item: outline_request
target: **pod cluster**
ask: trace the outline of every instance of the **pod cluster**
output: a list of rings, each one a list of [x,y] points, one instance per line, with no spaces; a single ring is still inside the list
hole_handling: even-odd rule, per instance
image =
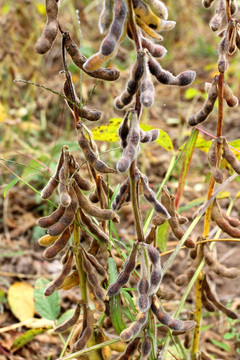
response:
[[[162,278],[162,273],[160,255],[158,250],[150,244],[144,243],[134,243],[131,252],[124,265],[123,269],[119,274],[115,282],[108,287],[107,294],[109,296],[113,296],[119,293],[122,287],[128,283],[131,274],[135,269],[138,257],[139,259],[141,268],[139,281],[137,286],[138,296],[137,302],[139,311],[135,321],[127,328],[121,332],[120,336],[123,341],[130,341],[125,351],[128,353],[128,351],[136,341],[136,339],[142,331],[147,331],[146,327],[150,309],[160,323],[173,330],[183,333],[194,328],[196,322],[192,321],[184,321],[174,318],[163,310],[160,304],[156,294],[159,288]],[[148,359],[152,346],[156,349],[154,340],[147,335],[142,342],[141,348],[143,359]],[[136,350],[137,346],[133,348]]]

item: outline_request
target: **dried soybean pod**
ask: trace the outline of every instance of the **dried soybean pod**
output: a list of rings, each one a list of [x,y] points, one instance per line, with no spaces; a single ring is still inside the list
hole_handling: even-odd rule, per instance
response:
[[[57,166],[56,171],[53,177],[51,177],[49,181],[46,186],[45,186],[41,192],[41,198],[44,199],[48,199],[52,194],[58,185],[59,183],[59,173],[61,168],[63,164],[64,157],[63,154],[63,149],[65,148],[66,150],[67,146],[65,146],[63,147],[62,148],[61,153]]]
[[[138,51],[136,61],[131,71],[131,77],[128,81],[124,90],[121,95],[116,98],[115,99],[114,104],[117,109],[122,109],[129,104],[130,104],[139,87],[140,83],[142,77],[144,72],[143,59],[143,53],[142,51]]]
[[[240,224],[240,223],[239,219],[238,219],[234,217],[229,217],[226,212],[225,212],[222,210],[221,209],[222,216],[227,220],[230,225],[234,227],[238,227]]]
[[[192,278],[195,273],[196,270],[194,266],[193,268],[192,266],[188,269],[187,269],[185,273],[178,276],[175,280],[176,285],[178,286],[182,286],[188,283],[191,278]]]
[[[224,73],[227,69],[228,68],[228,64],[227,55],[229,47],[228,35],[228,31],[226,31],[225,36],[224,36],[219,44],[219,50],[218,69],[220,73]]]
[[[120,145],[122,149],[126,148],[128,141],[127,143],[127,138],[130,130],[129,123],[129,119],[130,111],[128,110],[125,115],[118,129],[118,134],[120,138]]]
[[[103,209],[99,208],[91,203],[82,193],[80,189],[75,185],[74,184],[74,188],[78,199],[79,207],[83,209],[86,213],[94,217],[96,217],[102,220],[112,220],[116,222],[120,222],[118,216],[113,210],[109,209]]]
[[[49,51],[57,35],[58,29],[57,14],[58,16],[58,0],[46,0],[45,3],[46,8],[47,20],[46,24],[44,28],[41,36],[35,45],[35,51],[39,54],[44,54]]]
[[[203,306],[204,306],[207,311],[211,312],[215,312],[216,310],[215,306],[213,304],[207,297],[204,291],[202,290],[201,298]]]
[[[215,11],[215,14],[211,20],[209,24],[210,27],[212,31],[217,31],[221,27],[224,17],[225,19],[226,13],[226,4],[225,0],[218,0]]]
[[[55,241],[58,237],[53,237],[47,234],[47,235],[42,236],[38,241],[39,245],[47,247],[48,246],[54,243]]]
[[[156,60],[155,60],[150,54],[148,63],[150,72],[154,75],[159,82],[166,85],[171,85],[186,86],[192,83],[196,77],[196,73],[193,71],[188,70],[183,72],[176,76],[175,76],[170,72],[166,70],[164,70]]]
[[[159,30],[160,28],[161,23],[161,19],[153,13],[149,7],[141,0],[133,0],[132,3],[133,3],[133,7],[136,17],[140,19],[149,27],[154,30]]]
[[[73,270],[64,280],[64,281],[60,287],[58,287],[58,291],[60,289],[64,290],[68,290],[79,285],[79,275],[78,270]]]
[[[150,40],[142,36],[141,39],[142,47],[147,49],[152,56],[156,58],[162,58],[166,55],[167,51],[162,45],[156,44],[155,44]]]
[[[223,96],[226,101],[228,106],[230,107],[234,107],[238,106],[238,104],[239,102],[237,97],[235,96],[234,95],[231,89],[225,81],[224,83]]]
[[[113,210],[116,211],[120,209],[123,204],[126,200],[126,196],[129,192],[130,190],[130,186],[129,179],[128,177],[125,181],[120,184],[119,190],[114,200],[111,205]]]
[[[141,183],[143,187],[143,193],[145,198],[153,207],[156,212],[165,219],[165,220],[170,218],[171,217],[166,208],[166,207],[161,204],[157,199],[155,194],[152,189],[148,186],[148,182],[147,177],[141,174]]]
[[[71,225],[74,220],[74,218],[78,208],[78,200],[75,192],[71,184],[69,188],[69,193],[71,197],[71,204],[67,207],[65,209],[64,213],[57,223],[53,225],[48,229],[48,233],[52,236],[56,236],[62,234],[66,228],[67,228]]]
[[[71,202],[71,198],[68,192],[67,185],[69,177],[69,173],[68,168],[66,168],[65,166],[61,168],[59,175],[60,185],[59,184],[60,199],[60,203],[63,207],[67,207],[69,206]]]
[[[93,203],[97,203],[99,202],[98,191],[97,186],[94,191],[94,192],[89,195],[89,200]]]
[[[187,331],[192,329],[195,327],[196,323],[195,321],[189,320],[183,321],[172,317],[167,313],[164,311],[160,304],[157,300],[157,297],[154,295],[152,299],[152,303],[151,308],[154,314],[157,318],[159,322],[165,325],[169,328],[178,331]]]
[[[93,188],[93,184],[89,181],[81,177],[82,176],[78,173],[78,169],[79,167],[76,163],[76,162],[72,156],[70,156],[70,166],[69,164],[70,175],[73,176],[80,189],[87,191],[91,190]]]
[[[56,256],[60,251],[64,249],[68,242],[71,236],[71,231],[68,226],[65,231],[58,237],[54,244],[49,247],[49,248],[45,250],[43,254],[44,258],[48,259],[52,259],[56,257]]]
[[[136,18],[136,22],[139,27],[141,27],[141,28],[145,33],[151,37],[156,40],[162,41],[163,39],[163,37],[158,33],[150,28],[141,18],[137,17]]]
[[[99,24],[98,22],[100,33],[102,34],[106,33],[106,32],[109,28],[112,22],[113,18],[113,10],[114,0],[103,0],[103,8],[99,18]]]
[[[144,0],[145,3],[148,4],[154,14],[161,19],[167,20],[168,16],[168,12],[167,8],[163,2],[159,0]]]
[[[77,340],[72,349],[72,352],[75,352],[81,350],[85,347],[93,332],[94,324],[94,318],[92,310],[91,310],[87,304],[83,302],[82,304],[83,308],[83,320],[82,331],[81,331],[79,339]]]
[[[104,301],[106,297],[105,293],[103,289],[99,284],[99,282],[97,276],[96,277],[95,272],[91,262],[88,259],[84,251],[82,251],[82,259],[83,265],[87,278],[88,281],[92,286],[94,293],[100,300]]]
[[[218,80],[218,76],[215,76],[212,82],[210,89],[209,89],[207,98],[203,105],[202,109],[194,115],[190,116],[188,120],[189,125],[194,126],[205,121],[208,117],[209,115],[212,111],[214,107],[215,102],[218,96],[218,86],[217,88]]]
[[[127,328],[121,332],[120,336],[121,340],[125,341],[129,341],[132,337],[138,335],[138,334],[143,328],[147,321],[148,317],[147,313],[139,312],[135,322],[133,322],[129,328]]]
[[[177,295],[173,292],[166,291],[164,290],[160,287],[157,292],[157,296],[162,299],[167,300],[171,300],[175,298],[176,296]]]
[[[67,320],[54,329],[54,332],[58,333],[62,333],[65,332],[71,327],[76,324],[77,321],[80,315],[80,312],[81,308],[79,303],[78,303],[74,312],[74,313],[71,318]]]
[[[184,224],[188,223],[188,218],[185,217],[180,215],[176,210],[176,214],[179,224]]]
[[[146,243],[149,244],[154,243],[156,239],[156,227],[154,226],[152,227],[151,227],[150,231],[146,237]]]
[[[64,264],[60,273],[47,287],[44,292],[45,297],[46,296],[49,296],[53,294],[56,289],[60,287],[63,283],[65,278],[67,277],[71,270],[72,266],[73,257],[73,253],[71,253],[66,263]]]
[[[118,276],[115,282],[111,284],[108,288],[107,293],[108,296],[113,296],[119,293],[121,287],[127,283],[129,279],[131,272],[135,269],[137,253],[138,247],[136,241],[133,245],[131,252],[126,262],[125,263],[124,267],[120,274]]]
[[[204,350],[201,350],[201,360],[212,360],[212,356],[208,355]]]
[[[145,313],[149,310],[150,305],[149,292],[150,285],[149,284],[149,278],[150,274],[149,273],[150,271],[148,257],[146,250],[143,245],[142,247],[141,245],[140,252],[141,258],[140,262],[141,266],[141,272],[140,279],[137,286],[138,292],[138,306],[140,310],[141,311]]]
[[[119,358],[118,360],[129,360],[136,350],[140,341],[140,337],[135,337],[127,346],[124,352]]]
[[[231,236],[236,238],[240,238],[240,230],[231,226],[227,220],[222,216],[221,210],[216,200],[216,198],[213,203],[211,217],[214,222],[225,232]]]
[[[227,316],[232,319],[237,319],[238,317],[236,313],[231,310],[227,308],[217,300],[214,294],[213,294],[207,279],[205,275],[205,277],[203,281],[203,290],[204,290],[207,297],[215,306]]]
[[[202,0],[202,3],[205,8],[208,8],[213,4],[214,0]]]
[[[141,360],[147,360],[151,352],[152,346],[152,344],[151,339],[149,335],[145,335],[145,336],[142,343],[141,350]]]
[[[153,269],[150,276],[150,288],[149,295],[151,295],[155,293],[159,287],[160,284],[162,279],[162,275],[161,260],[159,252],[156,248],[151,245],[146,244],[147,251],[150,259],[153,265]]]
[[[159,136],[159,130],[155,129],[148,131],[143,131],[141,128],[140,131],[140,142],[145,143],[157,140],[157,139]]]
[[[228,54],[230,55],[234,54],[234,53],[237,49],[236,42],[238,30],[238,24],[236,19],[231,18],[229,22],[227,31],[229,38]]]
[[[122,173],[127,171],[132,163],[136,157],[139,150],[140,135],[139,128],[139,123],[137,115],[138,114],[134,111],[130,113],[132,114],[131,120],[131,124],[129,133],[128,138],[128,143],[126,147],[123,152],[123,154],[119,161],[117,163],[117,170]]]
[[[97,158],[96,154],[93,152],[90,146],[89,142],[83,132],[82,127],[82,125],[79,121],[76,125],[76,127],[78,134],[78,143],[84,154],[86,159],[92,167],[101,173],[115,173],[114,169],[108,167],[107,165]]]
[[[105,302],[104,302],[101,300],[96,296],[94,291],[93,288],[89,282],[88,284],[89,292],[89,296],[91,300],[94,304],[97,311],[102,312],[104,312],[106,309]]]
[[[104,268],[97,259],[97,258],[89,253],[83,248],[84,253],[87,258],[91,263],[95,269],[98,274],[105,278],[107,277],[107,274],[105,269]]]
[[[65,34],[66,37],[65,42],[65,46],[67,51],[71,57],[76,66],[78,67],[90,76],[96,78],[101,79],[107,81],[114,81],[118,79],[120,75],[120,73],[117,69],[105,68],[100,68],[94,71],[88,71],[83,68],[84,63],[88,60],[87,59],[80,51],[78,47],[73,41],[70,36],[70,35],[67,31]]]
[[[92,110],[85,106],[81,106],[81,108],[77,108],[77,112],[80,118],[86,119],[90,121],[98,121],[101,117],[101,112],[97,110]],[[74,86],[72,86],[74,91],[74,97],[75,99],[72,98],[72,95],[68,80],[66,80],[63,87],[64,95],[71,101],[76,103],[76,105],[80,106],[79,104],[79,100],[77,96],[75,91]],[[67,103],[71,111],[74,111],[74,105],[68,101],[67,102]]]
[[[208,152],[208,160],[211,167],[213,177],[216,182],[221,184],[223,181],[223,175],[222,173],[217,166],[218,160],[217,148],[218,146],[218,139],[215,139],[213,140]]]
[[[155,215],[157,216],[154,216],[152,220],[152,224],[156,227],[162,225],[166,220],[167,219],[163,219],[160,215]]]
[[[146,245],[147,251],[150,259],[154,267],[155,266],[161,266],[161,260],[159,252],[154,246],[147,244]]]
[[[94,235],[104,244],[108,243],[109,241],[108,237],[99,226],[95,224],[91,218],[81,210],[80,209],[80,214],[82,222],[86,225],[90,232]]]
[[[230,0],[230,7],[231,15],[233,15],[238,11],[238,7],[237,2],[236,0]]]
[[[222,155],[231,166],[234,170],[236,173],[240,174],[240,163],[232,151],[230,147],[227,142],[225,137],[223,137],[223,155]]]
[[[57,223],[64,213],[65,212],[65,208],[61,205],[59,205],[59,206],[51,215],[44,217],[38,219],[36,223],[39,226],[43,228],[48,228],[53,225]]]
[[[144,58],[144,72],[143,79],[141,83],[140,90],[140,101],[143,106],[149,108],[153,105],[154,101],[154,87],[151,77],[148,65],[147,55],[145,55]]]

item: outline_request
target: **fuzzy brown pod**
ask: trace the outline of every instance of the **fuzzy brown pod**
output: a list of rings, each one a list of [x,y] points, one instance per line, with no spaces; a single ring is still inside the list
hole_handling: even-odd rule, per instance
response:
[[[80,103],[79,98],[77,97],[75,89],[73,83],[72,84],[72,88],[70,87],[68,79],[66,79],[64,83],[63,90],[65,96],[70,100],[80,107],[81,108],[77,108],[77,112],[80,118],[86,119],[90,121],[98,121],[101,117],[101,112],[97,110],[92,110],[85,106],[81,106]],[[74,112],[74,108],[76,108],[70,101],[66,101],[71,111]],[[74,92],[74,96],[72,96],[72,89]]]
[[[223,74],[227,69],[229,64],[227,58],[227,56],[229,48],[228,31],[226,31],[224,36],[219,44],[219,51],[218,68],[219,72]]]
[[[122,149],[126,148],[127,144],[128,144],[127,140],[129,133],[130,129],[129,122],[129,117],[131,113],[130,111],[127,111],[118,129],[118,134],[120,138],[120,145]]]
[[[141,38],[142,47],[148,50],[151,55],[155,58],[162,58],[166,55],[167,51],[162,45],[156,44],[155,44],[150,40],[144,37]]]
[[[151,10],[155,15],[161,19],[167,20],[168,18],[168,12],[167,8],[163,2],[159,0],[144,0],[145,3],[149,6]]]
[[[236,0],[230,0],[230,9],[231,15],[233,15],[238,11],[238,7],[237,2]]]
[[[218,146],[218,139],[215,139],[213,140],[208,152],[208,160],[211,167],[212,175],[214,179],[217,183],[223,183],[223,175],[219,168],[217,167],[218,161],[218,150],[217,152]]]
[[[108,296],[113,296],[119,293],[121,289],[121,287],[125,285],[128,281],[131,273],[135,268],[136,264],[136,260],[138,249],[137,243],[134,243],[130,254],[124,265],[123,269],[118,276],[115,282],[111,284],[108,288],[107,293]]]
[[[231,310],[227,308],[217,300],[216,296],[213,293],[210,286],[206,276],[205,276],[203,281],[203,285],[202,286],[206,296],[209,301],[211,302],[221,311],[227,316],[232,319],[237,319],[238,317],[236,313]]]
[[[68,191],[69,172],[69,168],[68,167],[64,165],[61,169],[59,175],[60,184],[59,185],[60,203],[62,206],[66,208],[67,207],[71,204],[71,198]]]
[[[144,58],[144,73],[140,88],[140,101],[143,106],[149,108],[153,105],[154,101],[154,86],[151,77],[150,71],[148,66],[148,62],[147,55],[145,55]]]
[[[81,210],[80,209],[80,214],[82,223],[87,226],[87,227],[92,234],[96,236],[96,237],[101,243],[106,244],[109,242],[109,239],[107,235],[98,225],[94,223],[92,219],[85,213]]]
[[[80,315],[81,308],[79,302],[76,307],[73,315],[63,323],[59,325],[59,326],[54,329],[54,332],[59,333],[63,333],[67,331],[68,331],[69,328],[76,324]]]
[[[240,230],[234,227],[223,217],[221,209],[217,202],[216,198],[213,203],[211,217],[214,222],[218,225],[220,229],[229,235],[235,238],[240,238]]]
[[[130,193],[130,186],[129,179],[128,177],[125,181],[120,184],[119,190],[111,206],[114,211],[118,211],[126,201],[129,197]]]
[[[141,128],[140,130],[140,142],[142,143],[146,143],[156,141],[159,136],[159,130],[155,129],[153,129],[149,131],[143,131]]]
[[[195,321],[189,320],[183,321],[172,317],[167,313],[165,312],[158,301],[156,296],[154,296],[153,295],[151,308],[154,314],[160,323],[164,324],[165,325],[169,328],[173,330],[180,331],[187,331],[191,330],[195,327],[196,323]]]
[[[210,312],[215,312],[216,310],[215,306],[213,304],[207,297],[204,291],[202,289],[201,297],[202,303],[205,309]]]
[[[163,84],[168,85],[186,86],[191,84],[194,80],[196,76],[196,72],[188,70],[179,74],[179,75],[175,76],[170,72],[166,70],[164,70],[156,60],[150,55],[149,58],[148,63],[150,72],[154,75],[159,82]]]
[[[226,101],[227,105],[234,108],[234,107],[238,106],[239,102],[237,97],[235,96],[234,95],[231,89],[225,81],[224,84],[223,92],[223,96]]]
[[[142,343],[141,350],[141,360],[147,360],[151,352],[152,348],[152,344],[151,339],[149,335],[145,335],[145,336]]]
[[[137,349],[138,345],[140,341],[140,337],[135,337],[127,346],[125,350],[122,355],[117,359],[119,360],[129,360]]]
[[[58,13],[58,0],[46,0],[45,3],[47,17],[47,21],[42,33],[41,37],[40,37],[35,45],[35,51],[39,54],[44,54],[49,51],[57,35],[58,29],[58,23],[57,19]]]
[[[115,99],[114,104],[117,109],[123,109],[123,108],[131,103],[133,99],[133,97],[136,93],[139,88],[142,76],[143,76],[144,71],[143,58],[144,54],[142,51],[138,51],[136,61],[131,71],[131,77],[128,81],[126,85],[125,89],[120,96],[119,96]]]
[[[140,279],[137,286],[138,292],[138,306],[140,310],[141,311],[145,313],[149,310],[150,304],[149,292],[150,286],[149,280],[150,270],[149,263],[146,259],[148,256],[145,248],[143,244],[144,243],[141,243],[140,254],[141,255],[140,259],[141,271],[140,275]]]
[[[184,274],[179,275],[175,280],[176,285],[178,286],[182,286],[187,284],[193,276],[194,275],[196,271],[195,267],[191,267],[185,271]]]
[[[215,0],[202,0],[202,3],[205,8],[209,8],[213,3]]]
[[[95,322],[92,310],[89,307],[86,303],[82,301],[83,315],[83,319],[82,328],[78,339],[75,343],[72,349],[72,352],[75,352],[81,350],[85,347],[93,332],[94,326],[94,322]]]
[[[209,89],[207,98],[203,105],[201,110],[196,113],[196,114],[189,117],[188,120],[189,125],[194,126],[198,125],[200,123],[204,122],[212,111],[214,107],[215,102],[218,96],[218,76],[215,76]]]
[[[83,66],[85,70],[89,71],[93,71],[97,69],[105,62],[111,57],[113,56],[117,49],[122,39],[125,35],[126,29],[125,25],[127,13],[127,8],[126,3],[122,0],[116,0],[114,6],[114,18],[109,31],[107,35],[103,40],[100,47],[100,51],[92,56],[85,62]]]
[[[160,41],[164,40],[163,39],[162,35],[161,35],[157,32],[153,30],[152,29],[152,28],[147,25],[141,18],[137,17],[136,18],[136,22],[139,27],[149,36],[154,39]]]
[[[228,162],[236,173],[240,174],[240,163],[231,149],[228,143],[227,142],[225,137],[223,137],[223,153],[222,155],[224,159]]]
[[[72,156],[70,154],[70,160],[69,169],[71,177],[73,177],[75,180],[80,189],[87,191],[91,190],[93,188],[93,184],[89,181],[81,176],[78,171],[80,168],[80,167]]]
[[[59,275],[50,283],[49,284],[45,290],[44,293],[45,296],[49,296],[53,294],[63,283],[65,278],[67,277],[71,270],[72,266],[73,257],[73,253],[71,253],[67,261],[63,266],[61,271]]]
[[[156,227],[154,226],[152,227],[151,227],[150,231],[146,237],[145,241],[146,241],[147,244],[151,244],[155,242],[156,238]]]
[[[100,15],[98,24],[99,28],[101,34],[105,34],[109,29],[111,25],[113,18],[113,14],[114,0],[103,0],[103,6],[102,11]]]
[[[48,228],[53,225],[57,223],[63,215],[65,211],[65,208],[61,205],[59,205],[59,206],[51,215],[44,217],[38,219],[36,223],[39,226],[43,228]]]
[[[75,269],[65,278],[61,286],[58,287],[58,290],[62,289],[63,290],[69,290],[77,286],[79,286],[79,274],[77,269]]]
[[[226,16],[226,4],[225,0],[218,0],[217,3],[215,10],[215,14],[211,20],[209,24],[210,27],[212,31],[218,31],[221,26],[223,21]],[[209,3],[211,1],[206,1],[206,3]]]
[[[137,115],[138,114],[134,111],[130,113],[132,114],[131,118],[131,124],[129,134],[127,140],[127,145],[123,151],[122,157],[120,159],[117,163],[116,167],[118,171],[122,173],[127,171],[137,155],[139,150],[140,136],[139,127],[139,123]]]
[[[138,317],[137,315],[136,321],[131,324],[129,328],[127,328],[121,332],[120,336],[121,340],[126,341],[128,341],[138,334],[143,328],[147,322],[148,316],[147,314],[143,312],[139,312]]]
[[[101,79],[107,81],[114,81],[118,79],[120,75],[120,72],[116,69],[108,68],[104,68],[100,67],[100,68],[94,71],[87,71],[83,66],[87,59],[80,51],[78,47],[71,38],[69,32],[65,32],[65,47],[67,51],[71,57],[76,66],[78,67],[91,77]]]
[[[73,230],[68,227],[57,239],[54,243],[54,244],[44,251],[43,256],[45,258],[49,260],[55,258],[65,247],[68,243],[69,240],[71,236],[72,231]]]
[[[59,183],[59,173],[61,168],[63,164],[64,158],[64,152],[63,154],[64,149],[65,149],[69,148],[65,145],[66,146],[63,146],[61,150],[61,154],[59,159],[55,173],[50,179],[46,186],[45,186],[41,192],[41,198],[44,199],[48,199],[52,194],[57,187]]]
[[[88,140],[84,134],[82,128],[83,127],[81,123],[79,121],[76,125],[76,127],[78,134],[78,141],[79,145],[83,152],[86,159],[92,167],[101,173],[115,173],[114,169],[108,167],[105,163],[98,159],[96,155],[91,148],[90,144]]]

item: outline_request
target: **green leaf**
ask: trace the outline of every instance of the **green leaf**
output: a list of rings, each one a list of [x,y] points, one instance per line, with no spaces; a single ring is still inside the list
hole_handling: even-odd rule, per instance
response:
[[[224,334],[224,338],[225,340],[229,340],[235,338],[236,334],[233,332],[228,332]]]
[[[167,249],[167,239],[168,239],[167,235],[169,227],[169,225],[168,221],[165,221],[163,224],[157,227],[156,240],[157,245],[162,252],[166,251]]]
[[[75,309],[70,309],[68,310],[61,315],[57,320],[56,323],[56,327],[58,326],[72,317],[75,311]]]
[[[109,303],[110,309],[110,315],[114,329],[118,335],[126,328],[125,324],[122,318],[121,305],[120,295],[118,293],[117,295],[110,297]],[[109,270],[109,284],[112,284],[116,280],[118,275],[117,270],[117,268],[115,262],[113,258],[109,258],[108,260]]]
[[[13,178],[15,179],[11,180],[9,184],[5,187],[3,195],[4,197],[5,198],[7,194],[8,190],[9,190],[20,180],[17,178]]]
[[[124,290],[126,289],[121,289],[121,291],[126,302],[128,302],[130,307],[133,312],[137,313],[137,310],[132,299],[132,298],[128,292],[129,291]]]
[[[51,282],[46,279],[38,279],[35,283],[34,291],[33,293],[35,308],[38,313],[43,317],[50,320],[54,320],[58,317],[60,310],[60,297],[58,291],[56,291],[51,295],[46,297],[44,294],[45,287]]]
[[[230,347],[226,344],[218,341],[214,339],[209,338],[211,339],[210,340],[213,344],[222,349],[228,352],[232,352],[231,351]]]
[[[22,347],[28,343],[35,337],[40,334],[46,331],[51,328],[50,326],[45,328],[31,329],[27,331],[16,339],[13,344],[11,348],[11,351],[15,351]]]
[[[188,88],[185,93],[185,97],[187,100],[191,100],[192,99],[197,95],[202,95],[202,93],[198,90],[194,88]]]

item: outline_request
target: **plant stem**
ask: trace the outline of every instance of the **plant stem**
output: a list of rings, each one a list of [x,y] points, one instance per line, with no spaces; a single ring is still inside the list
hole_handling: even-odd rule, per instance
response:
[[[191,358],[194,360],[199,358],[200,352],[198,348],[200,335],[201,313],[202,315],[202,303],[201,296],[202,290],[203,274],[204,273],[200,272],[197,278],[196,283],[196,306],[195,319],[197,324],[196,325],[194,331],[194,336],[192,353],[193,357]]]

